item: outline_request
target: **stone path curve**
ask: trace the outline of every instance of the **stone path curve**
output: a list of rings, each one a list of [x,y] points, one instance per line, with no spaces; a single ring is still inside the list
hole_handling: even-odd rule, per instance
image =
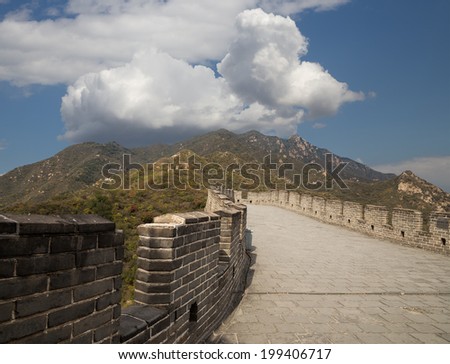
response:
[[[403,246],[366,236],[343,228],[325,224],[304,216],[277,207],[249,205],[248,210],[248,228],[253,231],[253,256],[254,262],[249,275],[249,285],[240,305],[216,332],[219,341],[225,343],[400,343],[450,343],[450,257]]]

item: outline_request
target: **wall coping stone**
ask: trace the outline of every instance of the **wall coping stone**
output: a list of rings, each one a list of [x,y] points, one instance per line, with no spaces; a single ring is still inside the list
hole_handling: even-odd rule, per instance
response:
[[[147,305],[138,304],[134,304],[126,308],[122,309],[122,315],[126,315],[146,322],[148,326],[149,326],[155,323],[167,314],[166,310]]]
[[[36,214],[25,215],[11,214],[7,213],[0,216],[0,234],[13,234],[24,235],[47,234],[60,234],[110,231],[115,229],[115,223],[96,215],[34,215]]]

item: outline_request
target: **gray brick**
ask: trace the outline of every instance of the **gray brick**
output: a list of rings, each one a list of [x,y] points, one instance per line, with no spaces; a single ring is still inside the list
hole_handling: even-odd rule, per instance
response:
[[[0,257],[3,258],[23,256],[38,254],[48,253],[48,249],[49,243],[50,238],[46,237],[18,237],[20,236],[2,237],[0,235]]]
[[[80,335],[90,330],[95,329],[105,324],[110,322],[112,319],[112,311],[113,310],[109,309],[104,311],[95,313],[94,314],[84,318],[81,320],[73,324],[73,335],[76,336]]]
[[[98,298],[96,304],[96,311],[100,311],[108,307],[109,306],[115,305],[120,303],[121,297],[121,292],[119,291],[114,291],[113,293],[109,293]]]
[[[138,269],[136,275],[136,280],[138,280],[149,283],[171,283],[174,279],[174,273],[172,272],[167,272],[162,273],[154,272],[147,272],[140,269]]]
[[[76,266],[79,267],[91,266],[103,264],[115,261],[115,248],[110,248],[108,249],[103,249],[95,251],[89,251],[77,253],[76,258]]]
[[[25,258],[21,258],[17,259],[17,266],[16,271],[18,276],[35,275],[35,274],[53,272],[63,270],[71,269],[75,267],[75,256],[70,254],[58,254],[60,255]]]
[[[175,250],[173,249],[162,249],[164,248],[157,249],[159,248],[152,249],[144,247],[138,247],[137,251],[137,255],[140,257],[148,259],[171,259],[175,257]]]
[[[17,301],[16,312],[16,318],[18,318],[32,315],[32,314],[44,312],[54,308],[60,307],[71,304],[72,294],[70,290],[65,292],[58,292],[48,293],[40,295],[22,299]]]
[[[104,339],[112,336],[118,329],[118,324],[110,323],[107,324],[95,330],[94,335],[94,340],[95,342],[99,342]]]
[[[67,326],[58,327],[54,329],[48,330],[44,332],[19,340],[18,343],[25,344],[54,344],[59,343],[66,342],[70,339],[72,330],[72,325],[65,325]]]
[[[14,276],[15,262],[14,260],[10,259],[8,260],[4,259],[0,259],[0,278],[10,278]]]
[[[177,229],[178,228],[173,225],[162,225],[162,224],[158,226],[155,224],[144,224],[146,225],[141,225],[137,228],[139,236],[154,237],[171,238],[177,236]]]
[[[12,319],[12,313],[14,309],[14,303],[12,302],[8,302],[10,303],[6,303],[0,304],[0,323],[8,321]]]
[[[102,278],[116,276],[121,275],[122,271],[122,266],[123,266],[122,262],[113,262],[115,263],[111,263],[104,265],[98,266],[97,269],[97,279],[101,279]]]
[[[149,260],[142,258],[138,257],[137,264],[138,268],[148,271],[171,271],[181,267],[183,263],[183,259],[163,260],[159,259],[153,260]]]
[[[2,324],[2,328],[0,331],[0,343],[6,343],[10,342],[14,340],[20,339],[38,332],[43,331],[46,327],[46,315],[20,320],[16,320],[13,322],[5,324]]]
[[[13,220],[17,221],[18,228],[18,232],[22,235],[56,234],[62,234],[73,233],[77,231],[76,227],[73,223],[66,220],[58,216],[42,215],[25,215],[5,214],[5,216]]]
[[[74,286],[94,281],[95,279],[95,269],[94,267],[88,268],[81,270],[79,269],[50,275],[50,288],[51,290],[68,287]]]
[[[69,221],[75,225],[77,231],[81,233],[92,233],[108,231],[115,231],[115,224],[112,222],[102,217],[95,215],[61,215],[61,217]]]
[[[16,221],[7,218],[7,217],[0,215],[0,234],[15,234],[17,231],[17,225]]]
[[[78,237],[78,238],[80,242],[80,250],[87,250],[96,249],[97,245],[98,235],[94,234],[96,235],[83,235]]]
[[[123,244],[123,235],[120,233],[110,232],[106,232],[108,233],[102,233],[98,235],[98,247],[100,248],[115,247],[119,246]]]
[[[51,238],[50,245],[50,253],[54,254],[57,253],[70,252],[74,252],[80,249],[81,247],[81,241],[75,236],[70,236],[65,235],[67,236],[54,236]]]
[[[140,236],[139,242],[139,246],[142,246],[150,248],[176,248],[182,246],[185,242],[185,238],[183,237],[174,237],[170,238],[166,237],[152,237]]]
[[[124,246],[120,246],[115,249],[115,259],[118,260],[122,261],[124,258],[125,250]]]
[[[73,338],[71,341],[72,344],[89,344],[93,343],[93,332],[91,331],[92,332],[88,332],[81,335]]]
[[[43,292],[47,289],[47,276],[35,276],[37,277],[17,278],[13,278],[4,280],[0,280],[0,299],[6,299],[18,297],[30,294],[38,293]]]
[[[112,291],[113,283],[113,279],[105,279],[107,280],[98,281],[88,284],[76,287],[73,292],[73,297],[75,302],[83,300],[106,293]]]
[[[127,341],[136,336],[140,333],[146,330],[147,326],[146,322],[127,315],[122,315],[120,322],[119,335],[120,333],[120,342],[122,343]]]
[[[82,302],[84,303],[73,304],[67,307],[57,311],[48,314],[48,326],[53,327],[78,319],[82,318],[90,314],[94,311],[95,301]]]

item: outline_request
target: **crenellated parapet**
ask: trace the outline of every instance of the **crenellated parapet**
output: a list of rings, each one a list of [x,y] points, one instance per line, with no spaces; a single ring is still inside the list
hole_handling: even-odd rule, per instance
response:
[[[306,193],[301,193],[290,191],[252,192],[248,191],[244,192],[235,191],[234,195],[236,202],[248,204],[261,204],[277,206],[289,209],[325,222],[342,226],[374,236],[391,240],[402,244],[440,253],[450,255],[449,241],[450,237],[450,213],[431,213],[429,220],[425,221],[421,212],[407,209],[397,209],[389,210],[386,206],[364,205],[354,202],[331,199],[326,199]]]
[[[210,191],[205,212],[176,213],[156,217],[153,223],[141,225],[137,228],[139,235],[134,303],[130,307],[120,308],[124,250],[123,232],[115,230],[115,224],[100,217],[89,215],[51,216],[25,215],[0,215],[0,343],[195,343],[205,341],[237,305],[244,291],[250,258],[245,249],[246,206],[232,202],[233,191]]]

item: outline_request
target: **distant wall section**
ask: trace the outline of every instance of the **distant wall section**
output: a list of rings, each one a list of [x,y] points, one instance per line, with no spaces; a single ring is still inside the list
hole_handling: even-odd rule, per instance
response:
[[[384,206],[364,205],[348,201],[330,200],[308,194],[301,194],[297,192],[289,191],[247,192],[235,191],[234,195],[236,202],[247,204],[263,204],[283,207],[328,223],[342,226],[374,236],[391,240],[403,244],[443,254],[450,255],[450,213],[431,213],[428,224],[424,224],[424,219],[421,212],[407,209],[395,209],[391,211]]]

